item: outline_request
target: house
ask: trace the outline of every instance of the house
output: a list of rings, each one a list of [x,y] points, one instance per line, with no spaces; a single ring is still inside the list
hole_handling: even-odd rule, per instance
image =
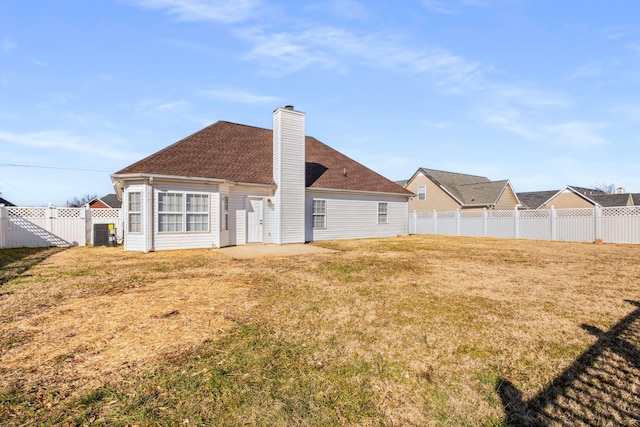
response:
[[[122,202],[118,198],[116,194],[112,193],[113,194],[108,194],[102,197],[93,199],[88,203],[89,207],[93,209],[98,208],[121,208]]]
[[[289,106],[273,111],[273,130],[222,121],[217,122],[113,174],[112,179],[118,197],[122,200],[125,218],[125,249],[144,252],[180,248],[213,248],[251,243],[288,244],[322,240],[406,235],[408,231],[407,217],[410,192],[305,133],[305,114]]]
[[[409,207],[410,212],[439,211],[450,211],[460,209],[469,211],[486,209],[513,209],[521,204],[509,180],[492,181],[485,177],[423,168],[419,168],[405,184],[405,188],[418,195],[410,200]]]
[[[622,192],[618,192],[615,194],[606,193],[600,190],[575,186],[566,186],[563,190],[540,191],[518,193],[518,197],[522,201],[524,209],[548,209],[552,206],[559,209],[568,208],[591,208],[597,204],[603,207],[634,206],[634,200],[631,194]]]
[[[1,197],[0,198],[0,205],[4,205],[6,207],[14,207],[16,206],[12,203]]]

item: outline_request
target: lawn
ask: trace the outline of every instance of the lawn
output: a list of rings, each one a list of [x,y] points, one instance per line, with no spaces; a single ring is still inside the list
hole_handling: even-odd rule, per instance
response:
[[[640,400],[640,247],[436,236],[407,236],[394,238],[317,243],[340,252],[312,255],[235,260],[215,250],[172,251],[144,254],[124,252],[121,248],[93,248],[0,250],[0,425],[91,425],[362,425],[366,426],[449,425],[639,425]]]

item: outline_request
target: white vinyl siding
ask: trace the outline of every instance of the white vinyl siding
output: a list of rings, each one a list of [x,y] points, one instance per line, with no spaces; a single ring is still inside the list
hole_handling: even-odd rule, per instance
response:
[[[158,194],[158,233],[198,232],[207,232],[209,229],[209,194],[201,194],[170,192],[162,192]]]
[[[326,201],[322,200],[314,199],[313,202],[313,228],[326,228]]]
[[[142,233],[142,213],[141,192],[130,192],[128,195],[128,233]]]
[[[388,203],[384,202],[379,202],[378,205],[378,224],[387,224],[388,222]]]
[[[418,200],[426,200],[426,185],[421,185],[419,186],[418,187]]]
[[[408,231],[408,207],[407,198],[402,196],[372,194],[352,194],[344,192],[318,191],[312,191],[308,190],[306,198],[307,214],[306,233],[305,237],[306,241],[316,241],[340,239],[352,239],[406,235]],[[328,217],[326,223],[326,228],[313,228],[313,200],[323,199]],[[378,224],[378,204],[382,201],[387,204],[387,215],[388,223],[383,226]]]

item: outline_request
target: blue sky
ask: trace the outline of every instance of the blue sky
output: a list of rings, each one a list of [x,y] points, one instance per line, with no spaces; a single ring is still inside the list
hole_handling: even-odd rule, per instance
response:
[[[271,129],[273,108],[290,104],[307,114],[307,133],[393,180],[408,178],[420,167],[482,175],[494,180],[510,179],[516,191],[553,190],[569,185],[588,187],[609,183],[640,193],[640,2],[581,0],[407,0],[402,2],[246,0],[56,0],[22,1],[0,0],[0,191],[3,197],[19,205],[64,205],[69,198],[112,192],[110,174],[220,119]]]

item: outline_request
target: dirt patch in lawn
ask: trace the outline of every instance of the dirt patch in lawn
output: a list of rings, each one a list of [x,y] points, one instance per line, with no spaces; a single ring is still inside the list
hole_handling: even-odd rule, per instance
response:
[[[248,308],[247,293],[251,286],[251,279],[239,267],[211,251],[158,253],[148,255],[123,253],[121,249],[93,248],[74,248],[54,254],[32,267],[27,274],[14,279],[0,302],[1,335],[0,362],[2,369],[2,385],[31,382],[54,389],[57,395],[69,396],[100,384],[107,378],[120,378],[155,361],[160,357],[190,348],[217,337],[221,331],[229,328],[233,323],[227,316]]]

